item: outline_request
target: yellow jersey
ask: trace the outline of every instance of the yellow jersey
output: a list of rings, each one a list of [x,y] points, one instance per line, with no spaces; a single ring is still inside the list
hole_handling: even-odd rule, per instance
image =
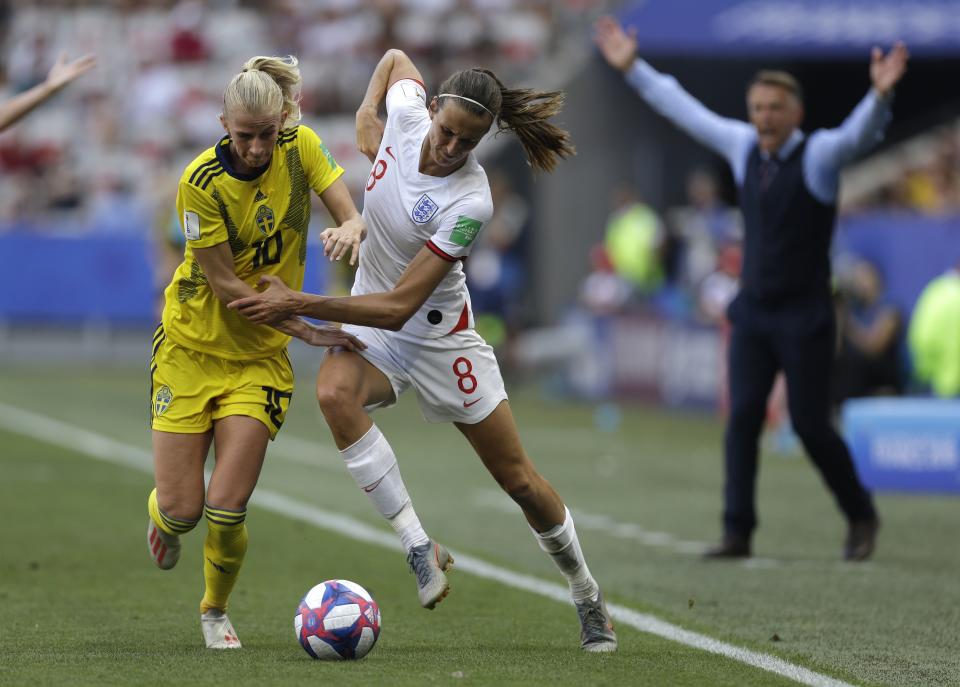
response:
[[[165,293],[163,325],[166,335],[176,344],[227,359],[263,359],[286,347],[290,337],[270,327],[252,324],[216,298],[192,251],[228,242],[233,257],[236,276],[255,288],[261,275],[277,275],[293,289],[302,289],[311,206],[310,189],[320,194],[344,173],[316,133],[304,125],[281,131],[269,165],[250,174],[236,173],[230,160],[228,135],[187,165],[178,185],[177,210],[186,241],[184,257]]]

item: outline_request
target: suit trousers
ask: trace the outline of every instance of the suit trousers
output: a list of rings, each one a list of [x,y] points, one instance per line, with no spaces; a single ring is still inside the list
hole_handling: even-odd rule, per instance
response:
[[[772,304],[757,300],[742,291],[727,310],[732,326],[729,350],[729,370],[730,411],[725,434],[725,481],[723,521],[726,534],[749,538],[757,524],[755,498],[759,440],[765,418],[768,399],[777,371],[784,370],[790,417],[795,432],[849,522],[877,517],[871,497],[858,478],[849,450],[833,426],[830,411],[831,372],[834,358],[836,325],[833,304],[829,295],[796,298]]]

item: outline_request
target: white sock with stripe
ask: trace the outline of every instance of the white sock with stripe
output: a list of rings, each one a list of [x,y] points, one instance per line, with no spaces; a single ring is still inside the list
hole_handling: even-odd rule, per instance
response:
[[[406,550],[427,543],[429,539],[420,523],[402,479],[393,449],[374,423],[363,437],[353,444],[340,452],[349,472],[359,487],[364,491],[379,513],[384,516],[399,535]]]
[[[583,556],[570,512],[565,506],[565,518],[563,523],[543,533],[539,533],[531,528],[541,549],[549,554],[569,584],[574,601],[582,601],[586,599],[595,599],[599,592],[599,587],[590,572]]]

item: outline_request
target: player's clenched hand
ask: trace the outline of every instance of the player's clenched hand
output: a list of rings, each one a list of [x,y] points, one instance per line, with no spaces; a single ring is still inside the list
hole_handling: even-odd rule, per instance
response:
[[[626,33],[618,20],[611,16],[603,16],[598,19],[595,25],[595,41],[604,57],[609,64],[617,69],[624,71],[630,68],[636,58],[638,44],[636,38],[636,28],[632,28]]]
[[[324,248],[324,255],[330,259],[339,261],[345,254],[350,253],[350,266],[356,265],[359,256],[360,244],[366,236],[366,225],[361,216],[346,221],[338,227],[327,228],[320,235]]]
[[[227,307],[236,310],[242,315],[255,323],[262,324],[275,324],[297,314],[297,309],[299,305],[298,293],[290,289],[280,278],[273,275],[263,275],[259,281],[259,285],[267,287],[259,294],[231,301]]]
[[[338,327],[329,325],[311,327],[311,334],[310,338],[304,340],[311,345],[316,346],[338,346],[350,351],[359,351],[368,348],[362,341],[353,335],[346,332]]]
[[[358,150],[363,154],[373,163],[380,146],[384,132],[384,125],[375,108],[364,106],[356,112],[356,133]]]

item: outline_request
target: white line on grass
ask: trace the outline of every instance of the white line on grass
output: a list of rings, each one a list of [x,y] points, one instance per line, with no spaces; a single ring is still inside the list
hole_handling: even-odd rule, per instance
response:
[[[667,548],[683,554],[702,555],[709,545],[705,542],[681,540],[669,533],[649,530],[635,523],[618,522],[606,515],[591,513],[571,507],[578,531],[596,531],[606,536],[634,541],[647,546]],[[507,514],[514,515],[519,513],[519,507],[502,490],[486,489],[477,489],[475,493],[475,501],[478,505]]]
[[[5,404],[0,402],[0,428],[100,460],[152,473],[152,452],[61,421]],[[678,626],[618,604],[607,604],[616,621],[644,632],[741,662],[812,687],[854,687],[848,683],[810,670],[773,656],[735,646]],[[344,515],[322,510],[295,500],[278,492],[259,487],[252,498],[253,505],[332,532],[341,536],[395,550],[402,549],[395,535]],[[567,604],[571,603],[568,588],[497,566],[480,559],[454,551],[458,570]]]
[[[702,556],[708,546],[706,542],[678,539],[672,533],[648,530],[635,523],[617,521],[607,515],[592,513],[571,506],[570,509],[574,517],[578,531],[591,531],[601,536],[634,541],[641,545],[666,549],[687,555]],[[744,569],[757,571],[780,570],[784,568],[826,570],[862,575],[874,570],[870,562],[852,565],[848,562],[837,560],[828,561],[795,559],[785,560],[752,556],[736,563],[732,561],[728,565],[738,565]],[[477,489],[474,493],[474,504],[514,517],[519,513],[519,508],[503,491],[494,489]]]

